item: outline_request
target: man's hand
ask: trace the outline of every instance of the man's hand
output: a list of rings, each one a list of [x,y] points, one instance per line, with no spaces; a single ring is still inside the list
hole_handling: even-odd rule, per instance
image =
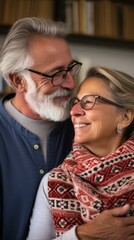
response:
[[[107,210],[102,213],[96,217],[97,218],[93,220],[76,228],[76,233],[79,240],[134,240],[134,217],[125,217],[125,216],[130,208],[128,204],[123,207],[119,207],[111,210]]]

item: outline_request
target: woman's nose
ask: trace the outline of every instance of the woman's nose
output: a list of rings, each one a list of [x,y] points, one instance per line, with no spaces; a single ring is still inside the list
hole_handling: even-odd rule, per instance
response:
[[[72,108],[70,111],[70,115],[72,116],[76,116],[83,115],[85,114],[84,109],[81,107],[80,102],[77,102]]]

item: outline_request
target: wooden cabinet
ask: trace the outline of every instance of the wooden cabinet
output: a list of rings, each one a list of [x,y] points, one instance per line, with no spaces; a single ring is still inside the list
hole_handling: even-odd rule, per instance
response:
[[[21,18],[26,17],[35,16],[48,18],[53,19],[54,1],[55,0],[0,0],[0,25],[11,25],[17,20]]]
[[[125,41],[130,41],[134,42],[134,30],[133,26],[134,18],[134,0],[0,0],[0,26],[10,26],[17,20],[24,17],[34,16],[57,20],[61,20],[66,22],[68,29],[70,34],[76,34],[77,38],[80,35],[92,37],[93,36],[96,38],[107,38]]]
[[[56,19],[59,20],[61,19],[66,22],[70,33],[87,35],[90,36],[101,37],[124,40],[134,41],[134,30],[133,26],[134,18],[134,0],[55,0],[58,4]],[[61,3],[62,9],[60,6]]]

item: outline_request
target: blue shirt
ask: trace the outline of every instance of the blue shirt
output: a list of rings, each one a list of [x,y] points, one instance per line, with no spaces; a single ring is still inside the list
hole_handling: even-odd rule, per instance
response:
[[[48,139],[47,161],[46,166],[40,143],[39,137],[28,130],[21,125],[12,118],[5,110],[1,100],[0,105],[0,240],[25,240],[28,232],[30,218],[38,186],[44,174],[60,164],[64,159],[71,149],[74,133],[72,124],[69,118],[66,121],[58,123],[58,126],[49,134]],[[8,95],[5,99],[9,99],[12,96]]]

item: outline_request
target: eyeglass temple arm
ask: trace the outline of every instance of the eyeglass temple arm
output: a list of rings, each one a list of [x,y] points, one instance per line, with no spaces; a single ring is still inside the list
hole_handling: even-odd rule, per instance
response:
[[[99,95],[99,99],[112,105],[113,105],[123,108],[123,106],[110,100],[104,98],[100,96]]]

